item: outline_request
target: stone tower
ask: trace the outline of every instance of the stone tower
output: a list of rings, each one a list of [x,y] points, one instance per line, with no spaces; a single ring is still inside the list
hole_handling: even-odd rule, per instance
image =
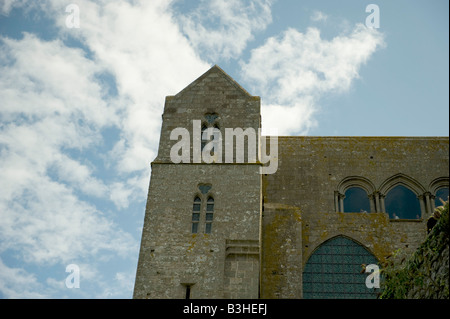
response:
[[[221,69],[215,65],[178,94],[166,97],[158,155],[151,165],[152,169],[133,298],[259,298],[261,227],[261,177],[258,162],[224,161],[225,154],[210,152],[214,156],[210,164],[200,158],[197,150],[205,148],[205,141],[200,141],[200,133],[210,129],[225,135],[224,128],[252,128],[257,132],[260,127],[260,99],[249,94]],[[173,147],[184,138],[190,142],[187,148],[183,148],[184,160],[174,160]],[[175,134],[181,130],[184,134]]]

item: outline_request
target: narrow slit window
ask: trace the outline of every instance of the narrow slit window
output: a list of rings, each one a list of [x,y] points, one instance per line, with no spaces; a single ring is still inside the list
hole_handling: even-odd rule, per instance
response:
[[[207,201],[206,209],[205,224],[205,233],[211,233],[212,229],[212,225],[214,209],[214,199],[211,197],[209,197]]]
[[[198,233],[198,225],[200,221],[201,200],[198,196],[197,196],[194,200],[192,216],[192,223],[191,232],[194,233]]]

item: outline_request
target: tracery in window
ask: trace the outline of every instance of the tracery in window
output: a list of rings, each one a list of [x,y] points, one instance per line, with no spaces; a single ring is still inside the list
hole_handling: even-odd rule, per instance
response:
[[[208,234],[212,233],[212,226],[215,207],[215,203],[214,196],[211,191],[212,185],[208,183],[199,183],[197,186],[200,192],[195,195],[192,208],[191,229],[191,233],[195,234],[204,232],[202,233]]]
[[[365,281],[368,275],[363,270],[362,265],[377,264],[377,259],[365,247],[351,239],[343,236],[338,236],[328,240],[320,245],[312,254],[309,258],[305,266],[303,274],[303,297],[306,299],[344,299],[349,298],[360,299],[365,298],[376,299],[379,289],[366,287]]]

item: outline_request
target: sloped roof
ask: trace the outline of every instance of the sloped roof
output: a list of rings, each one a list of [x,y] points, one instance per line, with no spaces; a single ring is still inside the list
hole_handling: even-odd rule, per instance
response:
[[[209,69],[209,70],[199,77],[185,88],[174,96],[178,97],[191,90],[205,79],[209,77],[209,76],[213,74],[217,74],[223,78],[244,95],[251,97],[252,95],[250,94],[243,88],[230,76],[218,66],[214,64],[214,66]]]

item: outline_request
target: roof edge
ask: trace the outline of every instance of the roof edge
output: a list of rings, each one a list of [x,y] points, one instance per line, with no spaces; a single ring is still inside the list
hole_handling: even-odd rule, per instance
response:
[[[212,73],[218,73],[224,78],[231,84],[245,95],[249,97],[254,97],[247,91],[229,75],[221,68],[217,65],[216,64],[209,69],[209,70],[204,73],[191,83],[182,90],[172,97],[177,97],[181,95],[195,86],[205,78],[211,74]]]

